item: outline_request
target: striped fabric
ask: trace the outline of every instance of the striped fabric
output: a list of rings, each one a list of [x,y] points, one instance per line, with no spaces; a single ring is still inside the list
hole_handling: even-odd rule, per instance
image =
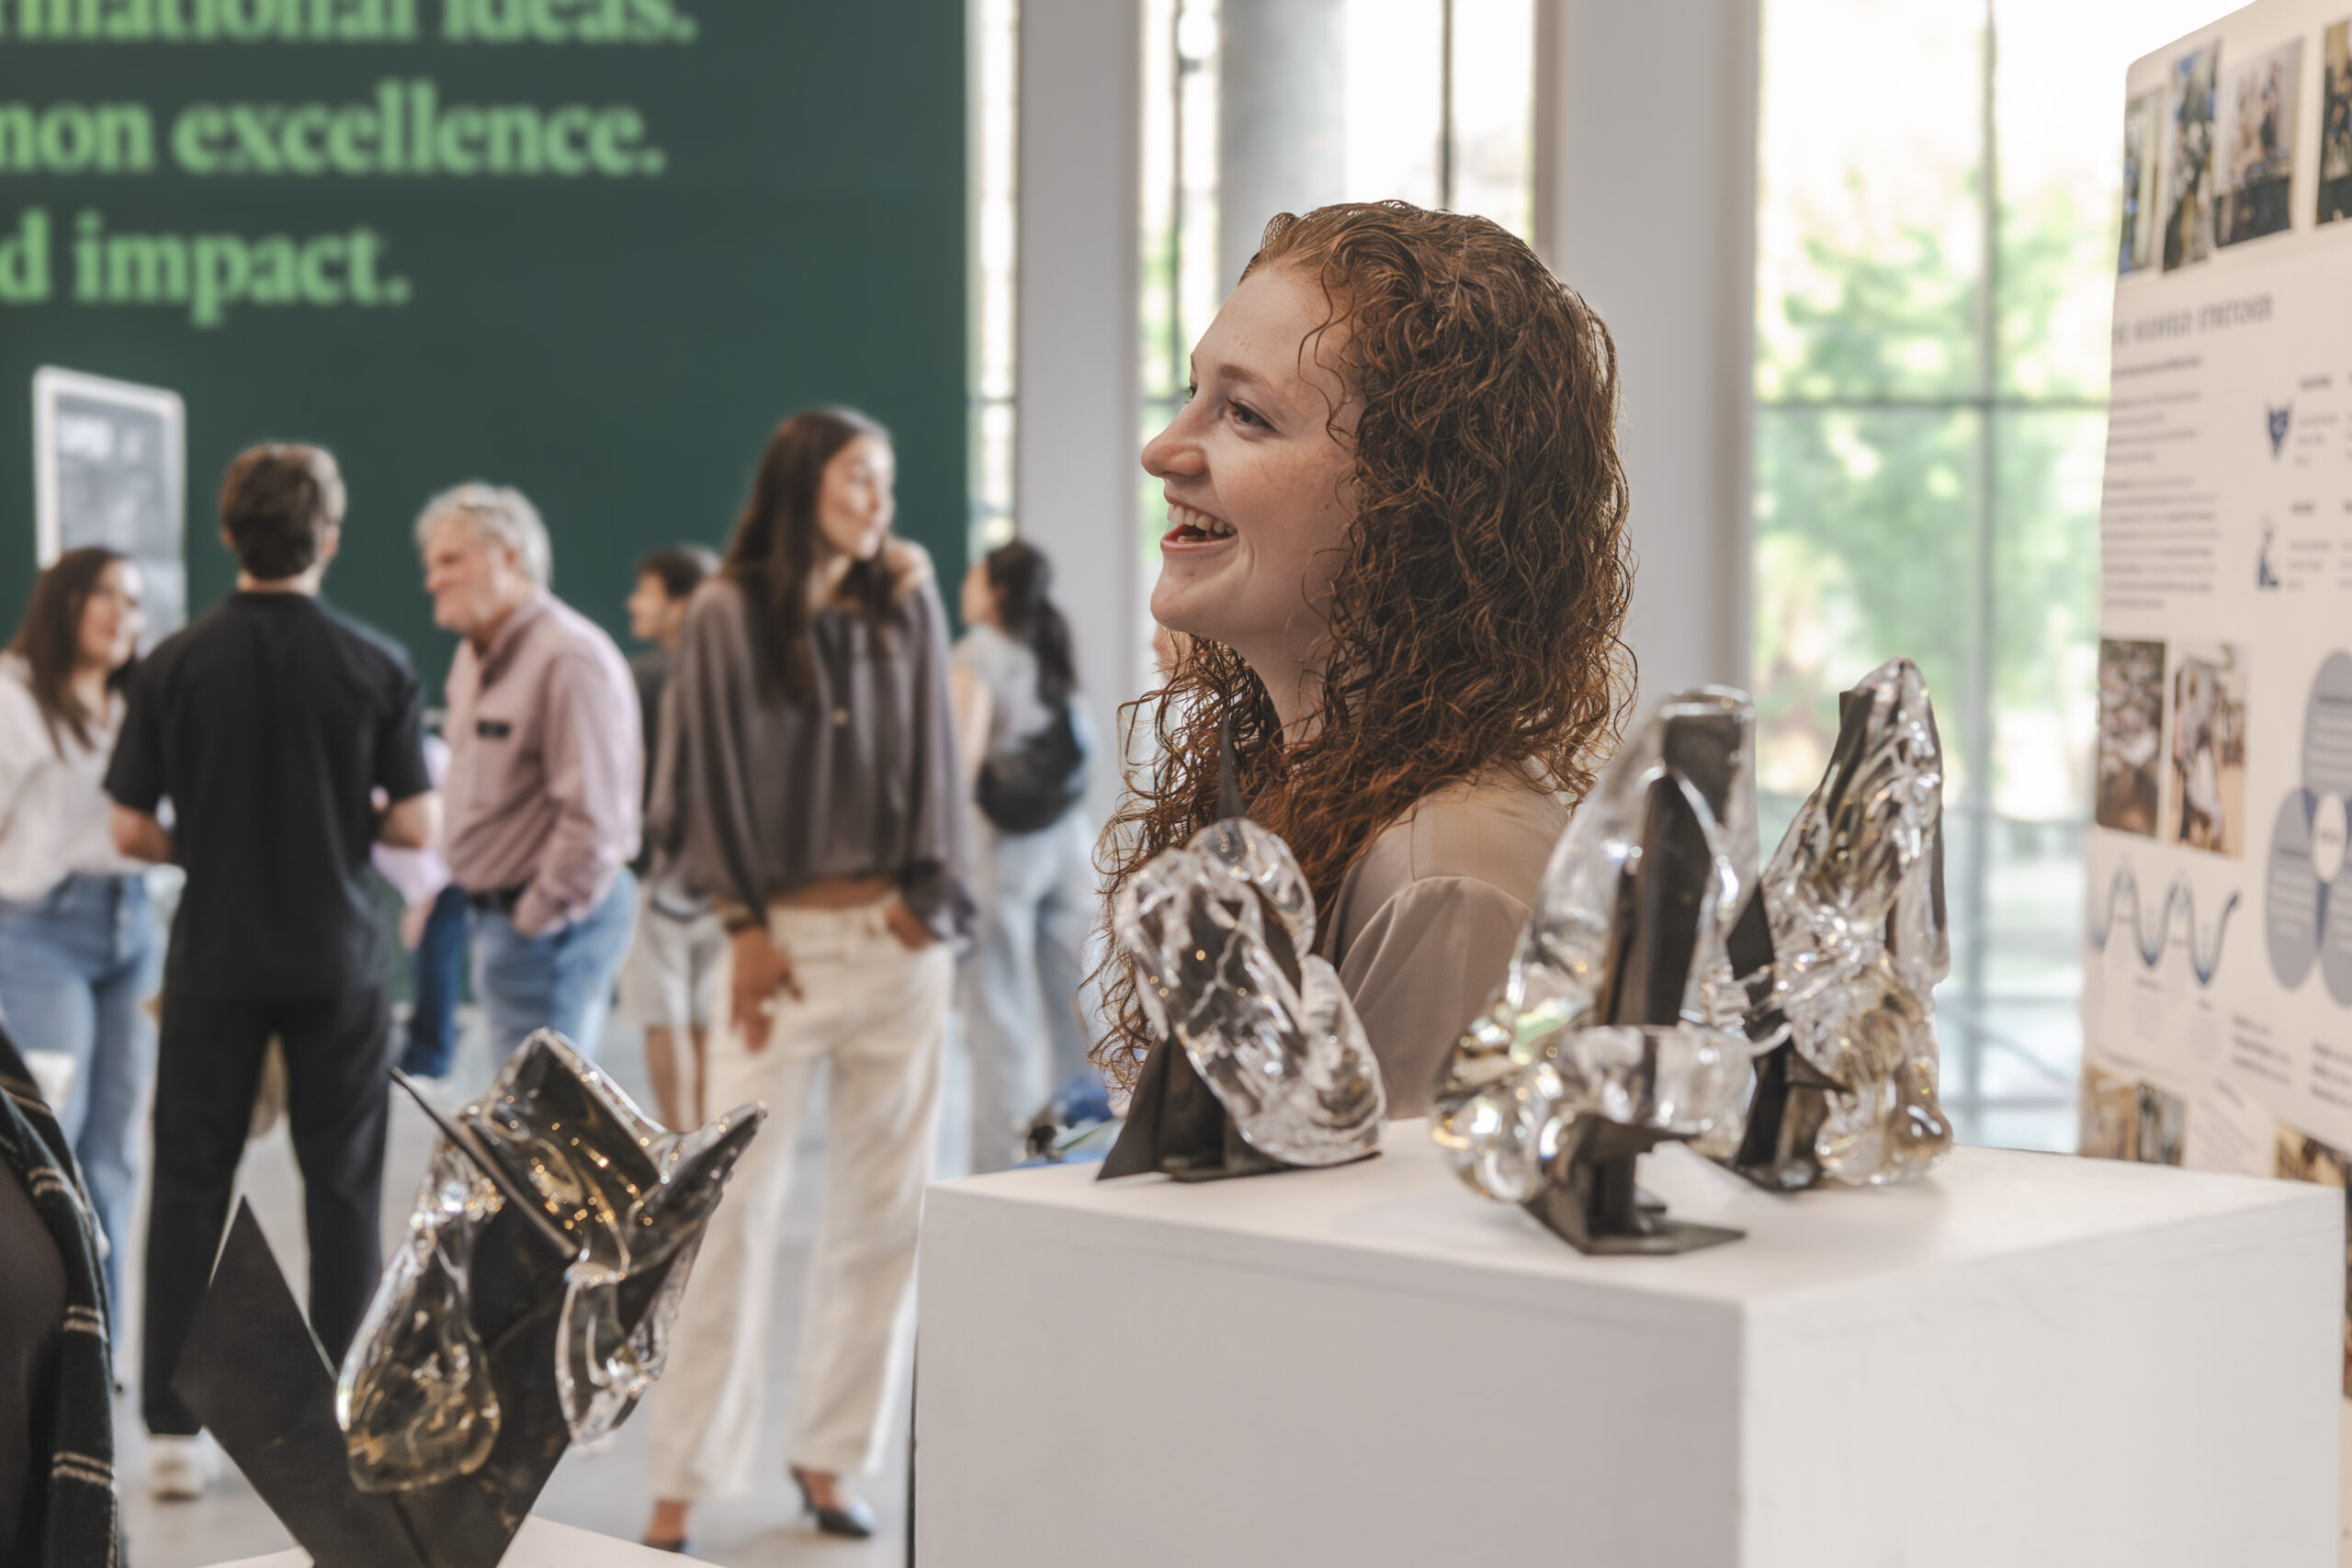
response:
[[[0,1156],[23,1181],[63,1261],[68,1301],[59,1354],[56,1410],[45,1527],[37,1562],[44,1568],[117,1568],[119,1553],[119,1513],[113,1460],[110,1333],[96,1229],[74,1162],[56,1119],[41,1097],[13,1042],[0,1028]]]

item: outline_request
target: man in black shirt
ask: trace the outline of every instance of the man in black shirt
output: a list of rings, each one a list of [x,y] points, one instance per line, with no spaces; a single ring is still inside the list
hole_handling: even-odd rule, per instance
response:
[[[368,864],[371,842],[422,848],[438,834],[438,809],[423,757],[420,685],[400,647],[320,603],[319,582],[338,545],[345,491],[332,456],[315,446],[275,446],[249,449],[232,463],[220,494],[222,536],[240,563],[235,594],[166,641],[138,666],[107,781],[118,847],[144,860],[175,860],[187,873],[166,959],[158,1053],[141,1401],[152,1434],[151,1485],[160,1496],[195,1496],[205,1480],[198,1422],[169,1387],[223,1231],[268,1039],[277,1036],[287,1063],[288,1122],[304,1184],[311,1325],[329,1354],[339,1359],[360,1325],[379,1271],[379,1210],[388,1112],[390,942]]]

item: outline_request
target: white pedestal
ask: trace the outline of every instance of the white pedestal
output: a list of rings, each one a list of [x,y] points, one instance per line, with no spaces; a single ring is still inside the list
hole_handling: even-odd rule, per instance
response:
[[[1676,1147],[1645,1159],[1642,1180],[1684,1217],[1745,1227],[1747,1240],[1680,1258],[1582,1258],[1522,1213],[1460,1187],[1415,1122],[1390,1124],[1382,1158],[1348,1168],[1182,1187],[1154,1176],[1097,1185],[1092,1167],[1013,1172],[932,1188],[922,1222],[917,1557],[923,1568],[1025,1568],[1043,1561],[1219,1568],[1552,1563],[1618,1568],[2325,1567],[2336,1562],[2344,1198],[2333,1190],[2060,1156],[1962,1149],[1918,1186],[1774,1199]]]
[[[526,1518],[499,1568],[676,1568],[679,1557],[532,1516]],[[306,1552],[295,1550],[266,1557],[247,1560],[220,1568],[311,1568],[311,1561]]]

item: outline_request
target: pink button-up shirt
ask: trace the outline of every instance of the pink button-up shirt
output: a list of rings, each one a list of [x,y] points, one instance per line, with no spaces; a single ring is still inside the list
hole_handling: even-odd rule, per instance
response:
[[[511,915],[517,931],[533,937],[584,916],[601,901],[638,849],[643,761],[636,689],[619,649],[600,627],[543,591],[514,612],[485,651],[461,642],[447,683],[449,767],[444,788],[447,858],[456,883],[476,894],[522,889]]]

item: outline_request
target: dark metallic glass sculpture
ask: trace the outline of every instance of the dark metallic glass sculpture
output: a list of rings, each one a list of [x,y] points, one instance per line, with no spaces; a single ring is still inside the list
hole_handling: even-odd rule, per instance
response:
[[[1702,1141],[1705,1150],[1733,1147],[1750,1077],[1751,1043],[1745,1027],[1752,996],[1729,954],[1734,920],[1756,881],[1751,705],[1737,692],[1705,687],[1669,699],[1630,738],[1576,814],[1555,851],[1505,981],[1453,1052],[1440,1080],[1430,1132],[1460,1178],[1484,1196],[1521,1204],[1584,1252],[1677,1252],[1736,1238],[1740,1232],[1674,1221],[1635,1191],[1635,1159],[1662,1140]]]
[[[1909,660],[1897,658],[1840,697],[1840,732],[1825,778],[1793,821],[1758,890],[1770,931],[1759,955],[1770,976],[1752,1015],[1754,1032],[1776,1044],[1759,1064],[1759,1084],[1745,1137],[1730,1164],[1760,1185],[1778,1190],[1799,1190],[1825,1178],[1853,1185],[1881,1185],[1918,1176],[1949,1152],[1952,1134],[1937,1100],[1939,1054],[1933,1025],[1933,989],[1949,970],[1940,826],[1943,765],[1931,703],[1920,673]]]
[[[1311,953],[1317,931],[1313,895],[1285,843],[1245,817],[1235,814],[1155,858],[1119,892],[1114,927],[1134,966],[1144,1005],[1159,1038],[1138,1078],[1121,1136],[1102,1170],[1103,1179],[1158,1168],[1185,1180],[1341,1164],[1375,1154],[1386,1101],[1379,1071],[1350,998],[1330,964]]]
[[[520,1046],[486,1094],[447,1116],[424,1105],[442,1131],[401,1246],[334,1381],[248,1213],[238,1215],[174,1383],[313,1560],[347,1568],[486,1568],[498,1562],[563,1451],[609,1435],[657,1376],[697,1244],[734,1164],[765,1116],[763,1107],[743,1107],[689,1134],[665,1132],[560,1036],[543,1029]]]

